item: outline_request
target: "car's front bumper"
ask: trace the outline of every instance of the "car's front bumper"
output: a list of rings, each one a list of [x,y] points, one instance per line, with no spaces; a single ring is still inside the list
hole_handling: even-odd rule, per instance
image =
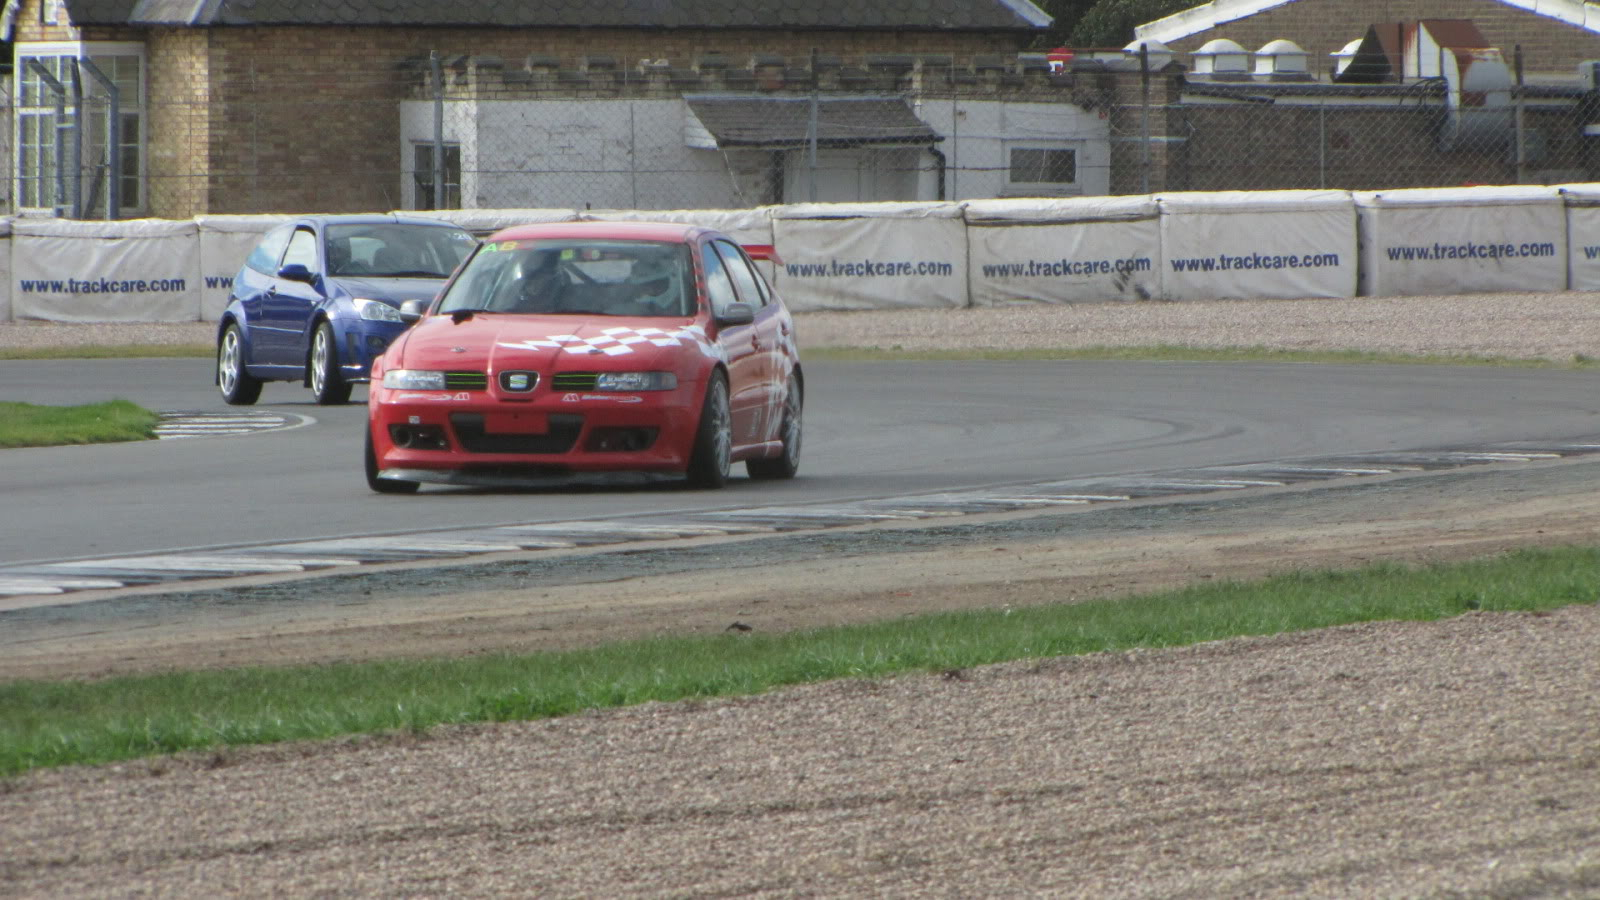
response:
[[[499,400],[487,391],[411,391],[374,386],[369,395],[369,419],[380,476],[418,482],[499,486],[515,484],[544,485],[598,473],[629,473],[637,481],[680,475],[688,466],[700,413],[699,385],[687,385],[670,391],[617,394],[539,390],[533,398],[520,401]]]

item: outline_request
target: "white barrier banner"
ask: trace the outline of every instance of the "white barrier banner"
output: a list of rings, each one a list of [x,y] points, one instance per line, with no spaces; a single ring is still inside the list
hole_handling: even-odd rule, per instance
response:
[[[272,228],[294,218],[286,215],[241,215],[211,216],[196,217],[199,237],[201,282],[200,317],[202,321],[217,321],[228,304],[234,278],[242,267],[244,261],[263,235]]]
[[[601,210],[585,211],[579,215],[579,220],[612,221],[662,222],[695,225],[720,231],[742,245],[771,245],[774,241],[770,206],[751,209],[626,210]],[[774,282],[776,274],[773,265],[766,261],[757,261],[757,265],[770,282]]]
[[[7,218],[0,218],[0,322],[12,321],[12,310],[11,249],[11,220]]]
[[[798,311],[904,308],[961,308],[969,306],[966,234],[960,205],[940,203],[881,203],[873,204],[802,204],[778,209],[773,220],[774,242],[784,264],[778,269],[778,288],[788,306]]]
[[[1430,295],[1502,291],[1552,291],[1565,289],[1568,277],[1566,214],[1558,187],[1509,186],[1505,187],[1427,188],[1355,193],[1362,248],[1362,293],[1373,296]]]
[[[1568,240],[1568,290],[1596,291],[1600,289],[1600,183],[1562,185],[1560,191],[1563,198]]]
[[[193,221],[135,220],[107,221],[29,220],[19,219],[12,222],[12,293],[14,317],[63,322],[170,322],[199,320],[200,257],[197,225]]]
[[[1057,303],[1152,299],[1160,297],[1158,204],[1149,196],[972,200],[965,205],[969,254],[969,295],[973,306],[992,306],[1032,302]]]
[[[1354,204],[1348,192],[1313,190],[1172,193],[1159,195],[1163,296],[1170,300],[1344,298],[1354,297],[1358,283],[1358,249]]]
[[[440,219],[461,226],[480,238],[485,237],[501,229],[519,225],[574,221],[578,218],[579,212],[571,209],[553,208],[536,208],[532,209],[474,209],[417,211],[413,210],[393,210],[392,215],[432,218]]]

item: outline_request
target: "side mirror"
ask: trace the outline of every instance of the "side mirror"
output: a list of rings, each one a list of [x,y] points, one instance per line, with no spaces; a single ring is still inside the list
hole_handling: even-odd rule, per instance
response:
[[[281,267],[277,273],[278,277],[287,280],[307,283],[311,283],[315,280],[312,272],[302,263],[290,263]]]
[[[729,305],[720,313],[715,316],[715,321],[719,326],[726,327],[745,325],[751,324],[754,320],[754,308],[747,303],[734,303]]]
[[[402,302],[399,308],[400,318],[407,324],[413,324],[423,316],[428,306],[428,302],[415,299],[409,299]]]

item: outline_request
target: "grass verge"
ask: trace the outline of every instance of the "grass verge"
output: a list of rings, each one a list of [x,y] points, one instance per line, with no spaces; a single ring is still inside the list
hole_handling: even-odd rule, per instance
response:
[[[743,633],[645,640],[568,652],[174,673],[71,682],[16,681],[0,684],[0,775],[69,764],[94,764],[189,750],[398,731],[421,733],[440,724],[529,720],[646,702],[751,694],[800,683],[956,669],[1021,659],[1176,646],[1249,635],[1273,634],[1377,620],[1435,620],[1473,611],[1537,611],[1596,601],[1600,580],[1600,547],[1525,550],[1469,562],[1418,567],[1386,563],[1356,570],[1310,571],[1246,583],[1214,583],[1151,595],[1018,609],[939,614],[884,623],[773,634]]]
[[[34,447],[149,440],[154,438],[159,418],[157,413],[144,409],[127,400],[121,398],[102,403],[68,407],[43,406],[16,402],[0,402],[0,448]]]

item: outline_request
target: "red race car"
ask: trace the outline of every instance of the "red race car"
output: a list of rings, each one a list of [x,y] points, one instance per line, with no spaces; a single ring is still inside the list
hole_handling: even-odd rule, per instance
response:
[[[365,466],[369,487],[381,493],[414,493],[421,483],[511,487],[548,485],[576,480],[637,481],[678,478],[707,489],[724,485],[733,462],[744,461],[751,478],[790,478],[799,466],[803,380],[792,317],[751,259],[777,259],[770,246],[742,247],[722,233],[692,225],[625,222],[582,222],[512,227],[494,234],[477,249],[430,304],[405,305],[401,314],[416,323],[372,364]]]

